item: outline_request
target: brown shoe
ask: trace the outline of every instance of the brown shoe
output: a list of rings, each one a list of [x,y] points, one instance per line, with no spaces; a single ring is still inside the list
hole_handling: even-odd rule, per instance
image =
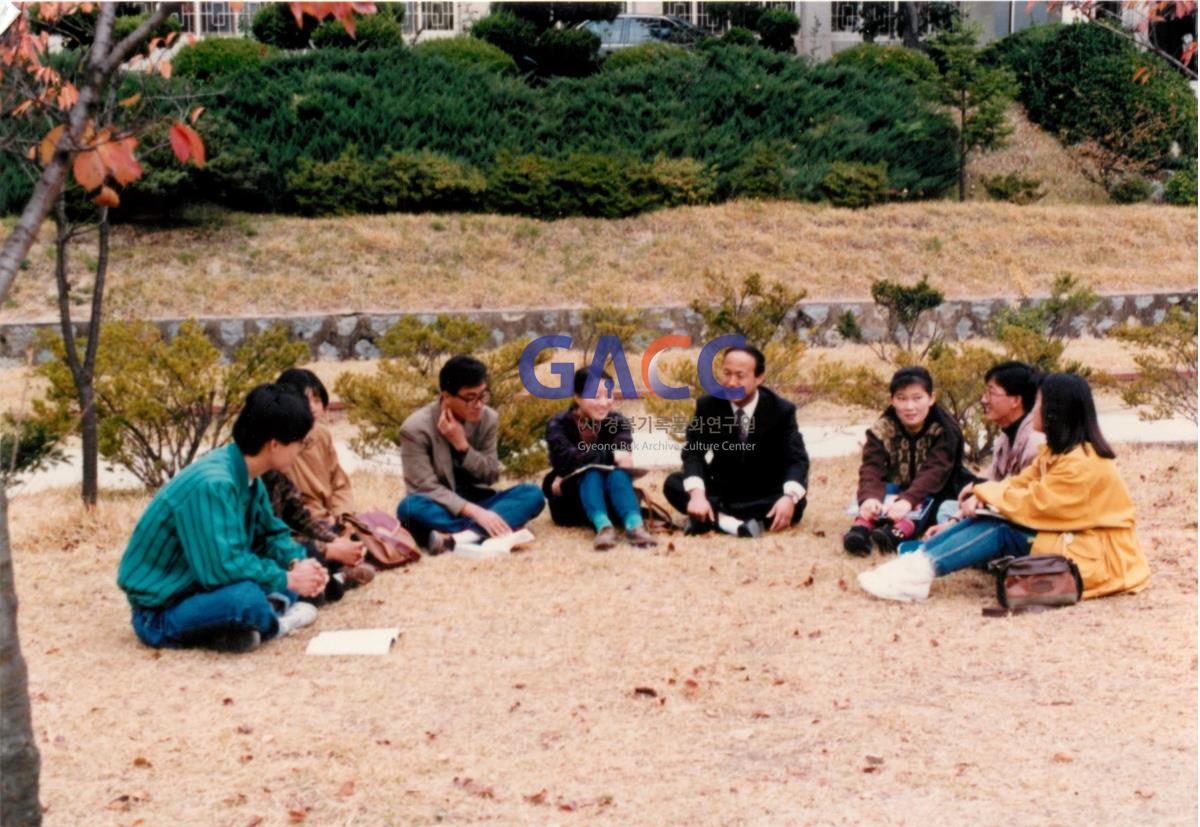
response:
[[[611,526],[606,526],[596,534],[593,545],[594,551],[602,552],[610,550],[616,546],[617,542],[617,535],[615,529]]]
[[[373,580],[375,573],[375,569],[366,563],[343,569],[344,581],[345,587],[348,589],[368,584]]]
[[[648,548],[658,546],[657,540],[641,525],[626,531],[626,538],[630,544],[637,548]]]

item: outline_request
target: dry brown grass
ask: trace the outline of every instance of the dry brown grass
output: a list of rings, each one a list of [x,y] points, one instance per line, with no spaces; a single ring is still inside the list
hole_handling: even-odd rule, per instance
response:
[[[1014,105],[1009,110],[1007,120],[1014,131],[1008,146],[973,158],[968,162],[969,199],[988,202],[989,198],[979,176],[993,176],[1014,173],[1039,180],[1046,195],[1039,203],[1047,205],[1064,204],[1085,204],[1106,205],[1111,203],[1105,190],[1082,175],[1070,152],[1051,136],[1031,123],[1020,105]]]
[[[669,210],[618,221],[575,219],[549,222],[495,215],[389,215],[325,220],[230,214],[216,227],[154,231],[128,227],[116,230],[110,274],[111,318],[312,312],[546,307],[620,303],[631,305],[683,304],[700,295],[707,270],[739,277],[752,272],[803,284],[813,299],[868,298],[870,282],[881,277],[915,280],[923,274],[952,297],[1046,293],[1055,275],[1070,271],[1101,291],[1188,289],[1196,287],[1196,209],[1159,206],[1014,205],[981,202],[897,204],[856,211],[782,202],[737,202],[722,205]],[[54,301],[46,228],[0,319],[53,318]],[[88,280],[80,275],[84,296]]]
[[[1155,580],[1142,595],[1091,601],[1063,612],[1000,620],[982,618],[979,609],[995,600],[985,575],[966,571],[938,583],[928,604],[907,606],[868,600],[853,579],[870,562],[848,559],[837,547],[854,464],[849,458],[815,464],[809,514],[797,530],[759,542],[679,537],[652,553],[591,554],[585,533],[555,529],[540,516],[536,550],[496,561],[424,560],[409,570],[382,574],[373,585],[324,610],[314,627],[241,658],[196,651],[154,652],[137,644],[112,573],[145,497],[105,497],[95,518],[81,514],[71,490],[13,500],[12,519],[23,641],[29,667],[48,824],[287,824],[291,810],[311,824],[553,823],[692,824],[920,823],[1193,824],[1196,816],[1196,477],[1194,448],[1122,448],[1120,464],[1134,495]],[[302,654],[307,641],[318,630],[396,624],[405,632],[386,658],[310,659]],[[359,499],[384,507],[399,495],[396,479],[358,476]],[[123,795],[128,811],[106,809]]]

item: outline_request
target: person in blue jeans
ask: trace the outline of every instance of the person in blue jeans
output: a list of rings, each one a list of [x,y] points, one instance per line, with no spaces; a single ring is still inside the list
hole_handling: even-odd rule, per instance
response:
[[[457,542],[472,543],[518,530],[541,512],[546,503],[539,487],[526,482],[498,492],[490,488],[504,470],[497,453],[498,413],[489,406],[487,366],[471,356],[459,355],[450,358],[439,372],[439,397],[411,414],[401,426],[401,456],[407,495],[397,506],[397,519],[431,555],[453,550]]]
[[[201,646],[230,651],[249,651],[262,642],[313,622],[317,609],[308,603],[295,603],[296,596],[314,597],[324,590],[328,576],[324,568],[291,539],[290,529],[275,517],[261,477],[270,470],[286,472],[301,449],[314,420],[306,402],[291,390],[275,385],[261,385],[252,390],[233,427],[233,443],[210,452],[183,470],[156,495],[137,524],[119,565],[117,581],[131,605],[133,630],[143,643],[155,647]]]
[[[542,490],[548,502],[552,519],[557,525],[570,526],[590,525],[596,532],[593,545],[595,551],[608,551],[617,544],[618,536],[614,523],[620,525],[631,545],[640,548],[656,547],[657,542],[644,527],[640,506],[632,482],[632,436],[629,421],[613,409],[613,378],[606,372],[597,375],[594,390],[588,388],[590,369],[581,368],[575,372],[573,382],[574,397],[570,408],[550,419],[546,428],[546,442],[552,468],[543,481]]]

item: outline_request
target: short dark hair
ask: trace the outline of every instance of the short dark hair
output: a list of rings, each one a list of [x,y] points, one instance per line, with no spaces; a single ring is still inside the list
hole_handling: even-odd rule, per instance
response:
[[[452,357],[444,364],[439,373],[439,387],[441,391],[455,394],[464,387],[472,387],[485,383],[487,379],[487,369],[485,364],[479,360],[468,355],[457,355]]]
[[[1006,361],[997,364],[990,368],[985,375],[985,382],[994,381],[1010,396],[1016,396],[1021,398],[1025,412],[1030,412],[1035,402],[1040,376],[1039,372],[1029,364],[1017,361]]]
[[[1053,454],[1065,454],[1080,444],[1089,443],[1098,456],[1110,459],[1115,458],[1115,454],[1100,430],[1092,392],[1086,380],[1077,374],[1054,373],[1045,375],[1040,384],[1042,425],[1047,444]]]
[[[271,439],[286,445],[303,440],[313,427],[313,417],[307,401],[290,386],[275,384],[262,384],[251,390],[233,426],[233,438],[239,449],[246,456],[256,456]]]
[[[761,350],[754,346],[748,344],[741,346],[733,346],[725,349],[723,356],[727,356],[731,353],[736,352],[741,352],[753,357],[755,361],[754,376],[758,377],[763,375],[765,371],[765,355]]]
[[[928,370],[920,366],[910,366],[896,371],[891,380],[889,388],[889,395],[893,396],[901,390],[910,386],[920,384],[928,394],[933,394],[933,380]]]
[[[578,396],[582,396],[587,385],[588,379],[591,373],[590,367],[576,369],[573,378],[573,383],[574,395]],[[604,382],[608,387],[611,393],[614,383],[613,378],[607,370],[600,372],[598,382]]]
[[[327,408],[329,404],[329,397],[327,389],[316,374],[309,370],[300,368],[291,368],[286,370],[275,380],[276,384],[288,386],[294,388],[304,397],[306,390],[312,390],[320,400],[323,406]]]

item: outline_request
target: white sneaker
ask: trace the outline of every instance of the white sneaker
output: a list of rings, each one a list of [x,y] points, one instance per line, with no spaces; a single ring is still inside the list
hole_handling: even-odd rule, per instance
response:
[[[282,637],[298,629],[311,624],[316,620],[318,612],[317,608],[308,602],[295,602],[279,619],[279,629],[278,636]]]
[[[861,589],[878,598],[907,602],[927,599],[935,574],[933,563],[924,551],[918,550],[898,557],[872,570],[861,573],[857,578]]]

